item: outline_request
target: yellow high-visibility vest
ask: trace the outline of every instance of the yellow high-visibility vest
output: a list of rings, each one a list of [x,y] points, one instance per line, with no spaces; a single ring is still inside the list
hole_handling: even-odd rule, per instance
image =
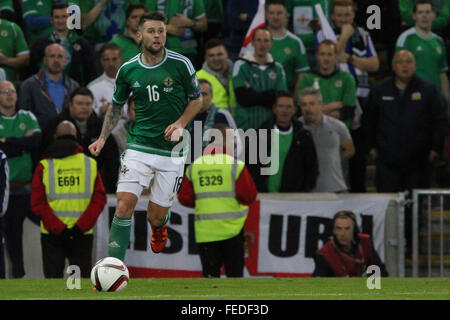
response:
[[[94,189],[95,182],[97,175],[97,165],[96,160],[87,156],[82,153],[78,153],[74,155],[59,159],[45,159],[40,162],[43,166],[43,183],[45,187],[45,191],[48,202],[55,215],[69,228],[73,227],[81,215],[89,206]],[[41,220],[41,232],[46,234],[50,233],[45,228]],[[84,234],[93,233],[92,228]]]
[[[228,79],[228,92],[219,80],[213,75],[209,73],[203,69],[202,69],[197,72],[197,77],[200,79],[205,79],[209,81],[212,85],[212,92],[213,94],[212,103],[216,104],[218,108],[228,109],[231,113],[236,105],[236,99],[233,87],[232,81],[231,74],[229,74]]]
[[[237,201],[235,187],[236,181],[244,168],[244,163],[226,154],[216,154],[214,155],[205,155],[199,158],[186,169],[186,177],[192,182],[195,195],[195,210],[194,225],[196,242],[199,243],[225,240],[237,235],[243,228],[248,212],[248,206],[242,205]]]

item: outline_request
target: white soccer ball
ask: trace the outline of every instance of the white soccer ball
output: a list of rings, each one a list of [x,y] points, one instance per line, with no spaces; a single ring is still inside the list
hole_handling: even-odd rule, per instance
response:
[[[112,257],[107,257],[102,259],[101,259],[96,263],[91,272],[91,280],[97,291],[110,291],[108,292],[121,291],[126,287],[129,280],[129,272],[125,264],[119,259]]]

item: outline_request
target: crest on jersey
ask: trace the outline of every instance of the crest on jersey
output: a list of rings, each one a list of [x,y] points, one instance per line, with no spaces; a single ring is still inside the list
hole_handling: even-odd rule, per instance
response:
[[[172,86],[174,82],[172,78],[168,77],[167,78],[163,80],[163,84],[167,87],[171,87]]]
[[[273,71],[270,71],[268,75],[271,80],[275,80],[277,78],[277,74]]]
[[[287,55],[291,55],[292,54],[292,50],[288,47],[287,46],[284,50],[284,53]]]
[[[8,35],[8,31],[7,30],[3,30],[1,33],[2,38],[3,37],[7,37]]]
[[[196,75],[194,75],[194,77],[192,79],[192,84],[194,88],[197,88],[199,85],[198,79]]]

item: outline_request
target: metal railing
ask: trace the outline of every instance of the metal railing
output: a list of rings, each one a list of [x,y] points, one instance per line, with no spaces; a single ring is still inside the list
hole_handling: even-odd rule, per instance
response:
[[[444,197],[450,196],[450,190],[427,190],[417,189],[413,191],[412,199],[413,201],[412,224],[412,277],[419,277],[419,268],[420,264],[419,257],[420,240],[419,225],[420,219],[424,223],[426,232],[422,233],[426,237],[426,255],[427,276],[432,277],[433,261],[433,241],[434,235],[438,230],[439,244],[439,276],[444,278]],[[439,228],[433,228],[433,212],[439,211]],[[426,215],[420,215],[421,211],[426,211]],[[437,204],[438,204],[439,210],[433,210]],[[434,197],[438,197],[438,201],[435,199],[431,199]]]

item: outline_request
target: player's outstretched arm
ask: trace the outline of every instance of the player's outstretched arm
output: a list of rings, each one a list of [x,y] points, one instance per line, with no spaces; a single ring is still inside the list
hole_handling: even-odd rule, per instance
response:
[[[189,122],[191,122],[200,111],[203,106],[203,101],[201,96],[198,98],[190,101],[186,107],[184,112],[179,119],[167,127],[164,134],[167,141],[177,142],[182,136],[182,132]]]
[[[101,133],[98,139],[89,146],[89,150],[93,156],[98,156],[100,153],[108,137],[120,119],[122,114],[122,108],[124,107],[113,102],[111,106],[108,109],[105,115]]]

